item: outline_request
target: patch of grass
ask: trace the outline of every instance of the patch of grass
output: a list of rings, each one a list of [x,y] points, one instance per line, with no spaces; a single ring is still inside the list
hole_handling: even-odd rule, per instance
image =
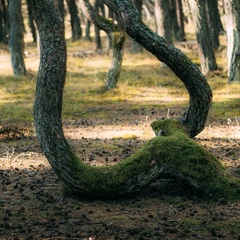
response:
[[[182,225],[186,226],[187,227],[191,227],[199,225],[203,222],[202,221],[201,219],[196,219],[193,217],[194,218],[187,217],[182,220]]]
[[[139,54],[132,54],[126,51],[124,57],[122,71],[118,85],[118,88],[108,91],[105,88],[105,79],[111,60],[111,55],[102,54],[102,55],[95,54],[84,57],[74,57],[75,52],[92,51],[93,47],[93,43],[82,40],[73,42],[69,40],[67,41],[68,51],[67,74],[64,92],[63,109],[63,118],[75,118],[84,115],[85,118],[94,116],[96,112],[93,108],[98,108],[98,113],[101,113],[101,117],[110,117],[106,110],[114,111],[116,104],[122,103],[126,109],[143,108],[150,109],[152,105],[167,109],[175,107],[186,107],[188,103],[188,94],[182,82],[166,67],[161,67],[161,63],[153,56],[145,51]],[[0,115],[2,120],[10,120],[32,121],[33,104],[36,81],[36,76],[15,77],[10,74],[7,76],[0,76]],[[207,79],[213,91],[213,103],[211,113],[214,117],[238,117],[240,114],[239,110],[240,88],[240,84],[227,84],[227,77],[225,71],[221,71],[208,75]],[[38,66],[38,60],[35,56],[31,65],[31,71],[36,73]],[[194,51],[188,54],[194,62],[198,63],[198,57]],[[27,47],[32,51],[36,51],[32,45]],[[30,63],[31,57],[25,59]],[[219,59],[222,54],[218,54]]]
[[[240,117],[240,98],[235,98],[231,99],[226,99],[221,101],[213,102],[211,113],[211,115],[217,118],[221,118],[225,119],[233,117]]]

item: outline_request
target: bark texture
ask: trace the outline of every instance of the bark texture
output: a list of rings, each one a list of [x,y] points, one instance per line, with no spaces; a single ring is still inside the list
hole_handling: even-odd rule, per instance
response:
[[[177,25],[177,31],[175,33],[175,38],[179,41],[186,41],[186,38],[184,26],[184,16],[183,9],[182,0],[176,0],[176,9]],[[175,0],[171,0],[173,1]]]
[[[213,49],[209,34],[208,27],[206,10],[205,5],[205,1],[203,0],[191,0],[189,1],[192,14],[193,22],[195,26],[195,28],[197,39],[200,59],[202,72],[205,74],[218,69]]]
[[[21,0],[10,0],[8,6],[10,22],[9,43],[10,50],[11,56],[11,62],[14,74],[17,76],[26,74],[26,70],[24,60],[24,51],[23,30],[23,22],[21,10]]]
[[[218,1],[216,0],[207,0],[205,4],[206,4],[207,17],[208,21],[208,27],[209,25],[211,43],[213,48],[216,49],[220,46],[219,37],[221,31],[223,31],[223,29],[222,25],[218,8]]]
[[[224,2],[225,12],[226,26],[227,30],[228,44],[228,51],[227,55],[228,59],[228,82],[239,81],[240,81],[240,1],[238,0],[225,0]]]
[[[121,31],[117,31],[119,32],[115,32],[114,37],[113,52],[111,65],[106,78],[106,85],[107,89],[113,89],[117,87],[117,85],[120,75],[122,67],[123,53],[123,48],[125,40],[125,33]]]
[[[173,28],[172,19],[172,14],[170,6],[170,1],[168,0],[155,0],[155,16],[157,27],[157,33],[161,36],[162,36],[170,43],[174,42],[173,41]]]
[[[71,24],[72,36],[72,40],[76,40],[81,38],[82,34],[81,24],[80,19],[78,15],[78,8],[76,3],[75,0],[66,0],[67,3],[69,8],[69,12],[71,17]]]
[[[147,27],[139,18],[137,13],[130,1],[126,0],[119,1],[105,0],[105,4],[113,11],[116,13],[119,22],[126,33],[135,40],[147,50],[157,57],[161,61],[165,63],[179,78],[185,85],[190,95],[189,107],[182,118],[179,120],[185,127],[190,137],[193,137],[199,133],[204,129],[205,122],[208,115],[209,108],[211,104],[212,94],[211,90],[204,76],[197,67],[197,66],[193,64],[189,58],[171,44],[166,41],[163,37],[159,36]]]
[[[45,0],[28,0],[38,26],[40,37],[40,47],[41,53],[34,109],[34,116],[37,135],[44,153],[57,174],[62,180],[69,191],[79,196],[90,196],[98,198],[103,197],[114,197],[131,193],[137,191],[151,182],[161,177],[171,177],[187,184],[190,188],[198,193],[211,198],[235,198],[239,197],[239,181],[232,177],[228,173],[218,160],[188,137],[179,122],[172,120],[158,121],[152,122],[152,128],[158,136],[149,141],[145,146],[136,153],[118,164],[112,166],[102,167],[95,167],[87,165],[76,156],[71,150],[63,135],[61,118],[62,102],[62,96],[66,72],[66,47],[64,38],[63,23],[54,6],[51,1]]]

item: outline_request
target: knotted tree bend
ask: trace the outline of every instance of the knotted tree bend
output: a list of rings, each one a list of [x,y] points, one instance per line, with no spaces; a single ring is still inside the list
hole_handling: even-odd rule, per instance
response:
[[[27,0],[33,12],[38,27],[40,38],[40,49],[41,53],[34,109],[34,116],[37,136],[45,155],[53,168],[68,190],[78,196],[102,197],[106,198],[135,192],[159,178],[173,178],[183,182],[205,196],[233,198],[239,198],[239,180],[232,177],[216,158],[194,142],[191,138],[197,134],[203,129],[211,101],[212,94],[209,86],[204,77],[195,65],[182,53],[153,32],[138,19],[136,12],[128,0],[115,1],[105,0],[106,4],[116,13],[123,28],[130,36],[134,38],[143,46],[171,68],[185,85],[190,95],[189,108],[181,119],[175,120],[156,121],[152,123],[152,128],[157,134],[161,131],[163,135],[151,139],[144,147],[128,158],[113,166],[95,167],[87,165],[73,153],[63,134],[61,117],[62,105],[62,97],[66,73],[66,49],[63,24],[52,2],[48,0]]]

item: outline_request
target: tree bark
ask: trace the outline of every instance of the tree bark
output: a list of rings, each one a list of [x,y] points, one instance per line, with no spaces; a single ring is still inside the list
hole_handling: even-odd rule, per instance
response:
[[[209,108],[211,104],[212,94],[211,90],[203,74],[199,70],[196,65],[193,64],[189,58],[171,44],[167,42],[163,37],[157,35],[151,30],[139,19],[136,11],[128,0],[123,0],[120,2],[115,3],[111,0],[105,0],[104,2],[111,10],[115,12],[118,19],[118,21],[126,33],[137,41],[141,45],[169,67],[180,79],[185,85],[190,95],[189,107],[182,118],[179,120],[185,127],[190,137],[193,137],[199,133],[204,129],[205,122],[208,115]]]
[[[141,0],[132,0],[133,4],[137,11],[139,15],[139,18],[142,19],[142,9],[143,1]],[[131,52],[134,53],[138,53],[143,51],[142,47],[134,40],[136,39],[131,39]]]
[[[239,0],[224,0],[225,14],[227,32],[228,44],[228,51],[227,55],[228,61],[228,82],[230,83],[236,81],[240,81],[240,4]]]
[[[63,21],[64,21],[65,17],[64,1],[65,0],[55,0],[55,4]]]
[[[172,43],[173,41],[173,26],[171,18],[171,13],[170,4],[169,0],[155,0],[155,17],[157,25],[157,33],[161,36],[165,38],[169,43]]]
[[[81,24],[80,22],[80,18],[78,16],[78,9],[75,0],[66,0],[68,5],[69,11],[71,18],[71,24],[72,36],[72,40],[76,40],[81,38],[82,34]]]
[[[24,51],[23,30],[23,22],[21,10],[21,0],[10,0],[8,8],[9,12],[10,23],[9,42],[10,51],[11,55],[11,62],[14,74],[17,76],[26,74],[26,70],[24,60]]]
[[[177,30],[175,38],[179,41],[186,41],[186,37],[184,25],[184,15],[183,11],[182,0],[176,0],[176,13],[178,26],[178,30]]]
[[[62,96],[66,73],[66,46],[64,38],[64,31],[63,24],[52,2],[47,0],[28,0],[29,5],[32,9],[39,30],[40,38],[40,45],[41,53],[34,108],[34,119],[38,138],[42,148],[47,158],[57,174],[62,180],[69,191],[78,196],[89,196],[97,198],[104,197],[113,197],[120,196],[137,191],[151,182],[160,177],[170,177],[185,183],[198,193],[202,194],[213,199],[226,198],[235,198],[239,197],[239,181],[231,177],[219,161],[188,137],[179,123],[173,120],[158,121],[152,122],[152,127],[156,134],[163,133],[163,135],[152,139],[141,149],[135,154],[116,165],[104,167],[95,167],[84,164],[71,150],[63,134],[61,117],[62,105]]]
[[[34,21],[31,10],[28,6],[28,23],[32,34],[33,42],[36,43],[37,41],[37,36],[36,29],[34,23]]]
[[[208,23],[209,28],[210,32],[210,36],[212,47],[217,50],[220,45],[219,37],[220,33],[223,29],[222,25],[218,8],[218,1],[216,0],[207,0],[206,3],[206,8]]]
[[[4,42],[3,43],[7,44],[9,39],[8,40],[9,26],[9,17],[6,5],[5,0],[0,0],[0,42]]]
[[[195,26],[195,30],[197,38],[199,53],[201,65],[201,69],[204,75],[210,72],[218,69],[214,53],[209,34],[208,29],[207,18],[205,6],[205,1],[203,0],[191,0],[189,1],[192,14],[193,22]]]
[[[88,0],[81,0],[80,2],[81,8],[87,18],[96,26],[107,34],[109,41],[108,52],[112,45],[113,39],[114,25],[113,21],[109,19],[106,19],[100,16],[98,13],[89,2]]]
[[[116,88],[117,84],[118,81],[120,76],[122,64],[123,48],[125,40],[125,35],[114,22],[108,19],[101,17],[91,5],[89,1],[87,0],[82,0],[81,2],[81,6],[83,11],[89,20],[90,20],[98,27],[103,29],[108,33],[109,37],[109,39],[113,39],[113,52],[111,65],[106,78],[106,87],[107,89],[111,89]]]
[[[122,31],[115,31],[114,36],[113,52],[111,65],[106,78],[106,85],[107,89],[113,89],[117,87],[117,85],[120,75],[122,67],[123,53],[123,48],[125,40],[125,33]]]

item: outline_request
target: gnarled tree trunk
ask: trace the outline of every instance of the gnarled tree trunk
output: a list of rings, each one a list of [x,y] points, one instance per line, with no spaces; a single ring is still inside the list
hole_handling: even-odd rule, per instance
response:
[[[235,198],[239,196],[238,188],[239,184],[236,179],[232,178],[219,161],[189,138],[179,122],[173,120],[159,121],[153,122],[152,127],[156,134],[162,133],[163,136],[159,136],[152,139],[141,149],[133,155],[117,164],[112,166],[100,167],[95,167],[87,165],[76,156],[71,150],[63,134],[61,117],[62,103],[62,96],[66,72],[66,47],[64,39],[63,24],[58,14],[51,1],[45,0],[28,0],[29,5],[32,9],[39,29],[41,56],[38,76],[34,110],[34,116],[37,135],[42,148],[47,158],[57,174],[62,180],[68,190],[79,196],[108,197],[123,195],[136,191],[158,178],[167,176],[185,182],[206,196],[212,195],[213,198],[225,197]],[[186,64],[191,68],[192,63],[188,60]],[[169,63],[173,68],[173,60],[169,59]],[[148,39],[151,40],[152,35],[148,33]],[[168,51],[174,51],[173,46]],[[199,76],[195,73],[195,79]],[[180,60],[186,61],[185,57]],[[143,29],[149,31],[145,26]],[[122,6],[117,6],[120,10]],[[202,88],[204,85],[197,86]]]
[[[211,90],[204,76],[200,71],[197,66],[193,64],[189,58],[171,44],[165,41],[163,37],[157,35],[152,31],[139,19],[136,11],[128,0],[123,0],[116,3],[111,0],[105,0],[104,2],[110,9],[116,13],[119,23],[128,35],[134,39],[147,50],[157,57],[161,61],[165,63],[179,78],[185,85],[190,95],[189,107],[180,121],[185,127],[190,137],[193,137],[202,131],[208,114],[209,108],[211,104],[212,94]]]

